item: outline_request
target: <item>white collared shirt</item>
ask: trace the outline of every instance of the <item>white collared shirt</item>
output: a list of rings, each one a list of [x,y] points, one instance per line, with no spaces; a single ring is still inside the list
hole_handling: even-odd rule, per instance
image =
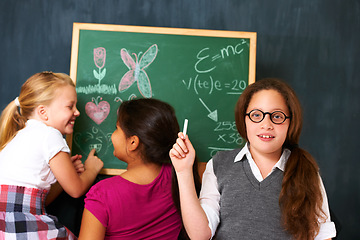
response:
[[[218,225],[220,222],[220,194],[218,190],[217,178],[214,173],[213,166],[213,160],[211,159],[207,164],[202,180],[202,186],[199,199],[202,207],[207,217],[212,234],[214,236]],[[321,177],[320,178],[321,188],[323,199],[323,203],[322,208],[327,217],[325,222],[321,224],[319,232],[315,239],[316,240],[326,239],[335,237],[336,233],[335,224],[331,222],[328,204],[328,201],[326,193]],[[252,172],[258,181],[260,182],[264,180],[259,169],[256,164],[251,155],[248,142],[235,157],[234,162],[241,161],[245,155],[249,162]],[[272,170],[269,174],[277,168],[282,171],[284,171],[286,162],[291,154],[291,150],[285,149],[277,163],[273,166]]]

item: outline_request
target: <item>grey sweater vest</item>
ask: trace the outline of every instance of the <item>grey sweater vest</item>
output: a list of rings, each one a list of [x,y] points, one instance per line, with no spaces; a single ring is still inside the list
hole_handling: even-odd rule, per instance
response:
[[[230,151],[222,151],[217,153],[213,159],[213,164],[214,172],[217,178],[218,186],[220,194],[220,223],[216,232],[215,239],[243,239],[247,240],[272,239],[276,240],[285,239],[291,239],[290,235],[283,230],[281,223],[281,214],[279,204],[279,196],[281,188],[283,173],[278,168],[261,182],[256,179],[252,172],[248,161],[244,155],[244,160],[234,163],[235,156],[239,153],[240,149]]]

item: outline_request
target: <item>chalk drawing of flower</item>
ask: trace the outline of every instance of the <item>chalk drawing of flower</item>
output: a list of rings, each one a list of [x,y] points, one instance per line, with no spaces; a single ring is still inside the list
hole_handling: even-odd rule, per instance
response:
[[[96,66],[99,69],[98,72],[94,69],[93,72],[95,78],[98,79],[100,85],[102,79],[105,77],[106,73],[106,68],[104,68],[106,59],[106,49],[102,47],[97,47],[99,48],[94,48],[94,62]],[[103,68],[105,69],[102,69]]]

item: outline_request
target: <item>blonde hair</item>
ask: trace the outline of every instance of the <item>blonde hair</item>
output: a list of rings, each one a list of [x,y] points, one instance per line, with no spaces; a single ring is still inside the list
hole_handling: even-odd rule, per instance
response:
[[[49,105],[53,101],[56,96],[56,91],[61,87],[69,85],[75,87],[74,83],[68,75],[63,73],[41,72],[42,73],[37,73],[30,77],[22,86],[18,99],[20,107],[16,106],[15,100],[9,103],[3,111],[0,117],[0,151],[12,140],[18,131],[25,127],[25,123],[34,112],[37,106],[42,105]]]

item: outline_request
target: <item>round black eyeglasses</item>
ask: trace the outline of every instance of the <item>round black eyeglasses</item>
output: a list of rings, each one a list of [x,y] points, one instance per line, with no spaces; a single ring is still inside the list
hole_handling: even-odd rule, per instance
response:
[[[261,122],[265,118],[266,114],[269,114],[270,118],[271,121],[275,124],[281,124],[287,120],[285,119],[291,119],[291,116],[286,116],[286,114],[280,111],[275,111],[271,113],[269,112],[264,112],[260,110],[256,109],[253,110],[246,114],[244,115],[248,116],[251,121],[257,123]]]

